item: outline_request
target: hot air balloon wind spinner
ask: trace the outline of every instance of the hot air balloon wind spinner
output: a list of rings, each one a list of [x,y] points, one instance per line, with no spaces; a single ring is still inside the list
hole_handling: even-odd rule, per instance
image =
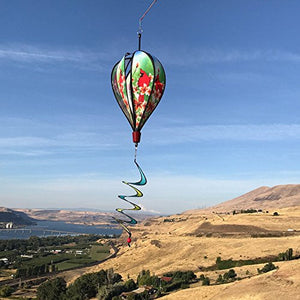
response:
[[[120,107],[132,128],[132,135],[135,146],[135,151],[134,162],[137,167],[141,177],[138,182],[127,182],[123,181],[123,183],[129,186],[135,191],[135,195],[119,195],[118,197],[133,206],[133,208],[119,208],[115,209],[129,219],[126,220],[114,218],[128,234],[127,242],[129,247],[131,243],[131,232],[128,227],[130,224],[135,225],[137,221],[123,211],[137,210],[141,210],[141,207],[125,198],[142,197],[142,192],[135,186],[141,186],[147,183],[146,176],[137,162],[136,157],[138,144],[141,138],[141,130],[144,125],[157,106],[161,99],[165,89],[166,79],[164,68],[157,58],[146,52],[141,50],[141,40],[142,28],[141,24],[143,19],[157,0],[154,0],[139,20],[138,43],[138,50],[133,53],[126,53],[124,57],[118,62],[114,66],[111,73],[111,82],[114,95]]]

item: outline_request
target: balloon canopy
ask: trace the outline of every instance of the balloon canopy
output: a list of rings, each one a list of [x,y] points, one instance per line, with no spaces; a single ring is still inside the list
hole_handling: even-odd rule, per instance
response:
[[[113,91],[116,99],[121,109],[132,127],[133,133],[133,142],[137,144],[140,140],[140,131],[160,101],[165,88],[166,78],[164,68],[157,58],[143,51],[139,50],[132,54],[128,53],[113,67],[111,75],[111,82]]]

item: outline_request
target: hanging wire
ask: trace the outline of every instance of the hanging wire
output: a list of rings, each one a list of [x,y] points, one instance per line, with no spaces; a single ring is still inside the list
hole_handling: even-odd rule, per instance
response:
[[[143,32],[142,26],[142,22],[144,18],[150,10],[152,7],[157,1],[158,0],[154,0],[150,5],[148,8],[140,18],[139,21],[139,25],[138,32],[137,30],[139,44],[138,45],[138,50],[141,50],[141,36]]]

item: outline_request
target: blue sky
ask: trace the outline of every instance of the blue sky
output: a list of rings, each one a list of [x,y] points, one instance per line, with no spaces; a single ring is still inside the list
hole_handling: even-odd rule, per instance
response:
[[[232,198],[260,186],[293,183],[299,183],[300,139],[300,84],[299,1],[225,1],[209,0],[195,1],[159,0],[143,21],[142,49],[156,56],[163,63],[167,76],[167,87],[161,102],[143,129],[137,158],[148,178],[148,184],[143,188],[144,196],[140,203],[146,211],[173,213],[212,205]],[[131,129],[113,97],[110,84],[110,73],[113,66],[125,53],[136,51],[138,20],[152,1],[137,0],[124,1],[32,0],[0,0],[0,205],[11,207],[50,208],[93,208],[111,211],[122,204],[116,195],[132,191],[121,184],[121,180],[136,180],[138,174],[133,162],[134,146],[131,140]]]

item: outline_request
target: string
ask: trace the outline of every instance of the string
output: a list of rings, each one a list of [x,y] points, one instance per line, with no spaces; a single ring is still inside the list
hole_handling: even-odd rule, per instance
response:
[[[138,34],[141,34],[143,32],[142,27],[142,21],[146,15],[150,10],[152,7],[157,1],[158,0],[154,0],[150,5],[148,8],[140,18],[139,21],[139,25]]]

